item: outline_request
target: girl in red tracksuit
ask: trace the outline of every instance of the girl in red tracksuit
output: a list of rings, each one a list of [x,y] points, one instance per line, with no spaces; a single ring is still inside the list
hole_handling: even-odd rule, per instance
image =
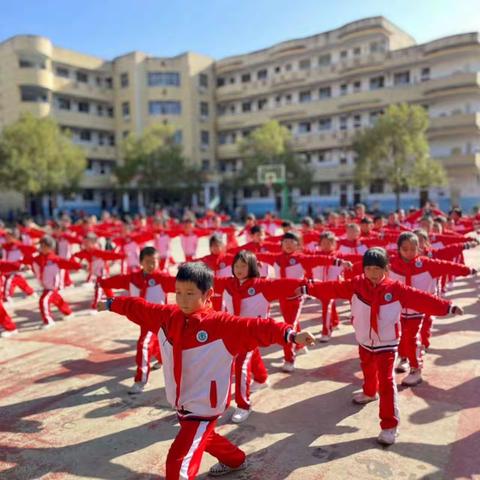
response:
[[[314,341],[313,336],[307,332],[296,333],[286,324],[255,317],[241,318],[222,312],[216,312],[209,307],[209,299],[213,291],[213,273],[201,262],[181,264],[176,277],[176,305],[153,305],[140,298],[117,297],[99,305],[99,310],[107,309],[121,315],[140,325],[144,325],[158,337],[164,364],[165,388],[168,401],[176,410],[181,427],[169,451],[166,461],[166,480],[193,480],[196,476],[205,450],[220,461],[209,470],[211,475],[217,476],[246,468],[245,453],[215,431],[216,421],[229,405],[232,364],[238,353],[253,350],[257,347],[289,342],[310,343]]]
[[[227,278],[216,278],[214,284],[214,292],[222,294],[226,312],[242,317],[248,317],[257,316],[266,319],[269,315],[270,303],[282,297],[286,299],[294,296],[296,288],[304,283],[303,279],[270,279],[260,278],[257,257],[251,251],[243,250],[235,256],[231,269],[234,275]],[[238,353],[235,362],[235,400],[238,407],[232,416],[232,422],[239,423],[245,421],[251,413],[250,395],[252,385],[256,389],[264,388],[267,384],[268,374],[263,362],[258,348],[252,351]],[[252,373],[254,378],[254,383],[250,385]]]
[[[399,417],[396,383],[394,376],[394,369],[400,331],[400,319],[402,310],[408,308],[436,315],[446,315],[450,313],[462,313],[461,308],[453,306],[447,301],[405,285],[388,277],[388,256],[383,248],[372,248],[365,253],[363,259],[364,274],[344,281],[315,282],[308,286],[308,293],[324,301],[333,298],[343,298],[351,301],[352,309],[352,323],[359,346],[359,354],[364,380],[362,392],[355,393],[353,399],[355,403],[363,404],[376,400],[378,392],[380,399],[380,423],[381,431],[377,440],[383,444],[391,444],[395,442]]]
[[[436,279],[448,274],[455,276],[465,276],[476,272],[461,264],[433,259],[426,257],[419,256],[418,244],[418,238],[413,232],[403,232],[398,239],[398,256],[392,257],[390,263],[390,277],[420,290],[431,293],[435,291]],[[406,372],[410,366],[409,375],[403,379],[402,385],[413,386],[422,381],[422,351],[418,340],[422,320],[426,312],[405,308],[402,312],[401,324],[402,331],[399,349],[400,360],[397,368],[397,372]]]
[[[174,292],[175,278],[158,271],[158,256],[154,247],[145,247],[141,250],[139,259],[142,270],[128,274],[122,274],[98,280],[103,291],[109,292],[113,289],[121,289],[129,291],[130,296],[143,298],[149,302],[157,304],[165,304],[168,292]],[[137,367],[134,382],[128,393],[133,394],[139,394],[143,391],[149,377],[151,358],[156,357],[161,366],[161,357],[157,337],[145,327],[141,325],[141,331],[137,343],[136,363]]]
[[[16,325],[8,314],[3,305],[1,298],[0,299],[0,325],[3,329],[0,333],[0,337],[9,337],[13,335],[18,333]],[[2,276],[4,274],[9,274],[12,272],[17,272],[20,268],[20,263],[16,262],[0,261],[0,286],[1,288]]]

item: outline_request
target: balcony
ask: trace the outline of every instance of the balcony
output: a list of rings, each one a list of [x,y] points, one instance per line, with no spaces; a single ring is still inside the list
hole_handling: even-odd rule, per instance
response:
[[[460,133],[471,133],[469,132],[477,133],[480,128],[480,113],[462,113],[460,114],[451,115],[440,117],[430,119],[430,126],[428,132],[429,139],[445,136],[457,135]]]
[[[53,85],[54,92],[73,96],[113,103],[113,89],[108,89],[105,87],[100,87],[87,83],[78,82],[74,79],[70,78],[65,78],[57,76],[54,76]]]
[[[115,131],[115,125],[114,118],[105,116],[100,116],[90,113],[83,113],[72,111],[59,109],[53,109],[52,113],[59,124],[71,127],[76,127],[111,131]]]
[[[116,158],[116,148],[113,146],[107,146],[93,145],[82,143],[84,144],[79,144],[85,151],[87,157],[96,159],[115,160]]]
[[[446,168],[448,175],[453,177],[465,175],[478,175],[480,172],[480,153],[474,153],[470,154],[455,154],[448,156],[434,158],[437,160]]]
[[[51,71],[47,69],[35,68],[17,68],[16,78],[17,84],[21,85],[36,86],[42,87],[46,89],[51,90],[53,86],[53,75]]]
[[[425,97],[429,99],[434,98],[451,95],[457,95],[461,93],[475,92],[479,94],[480,80],[480,73],[464,72],[459,72],[448,76],[431,80],[425,84]]]
[[[100,174],[96,175],[90,174],[85,173],[81,180],[80,185],[83,188],[95,188],[93,189],[102,188],[106,188],[113,187],[116,183],[116,177],[112,174],[106,174],[102,175]]]

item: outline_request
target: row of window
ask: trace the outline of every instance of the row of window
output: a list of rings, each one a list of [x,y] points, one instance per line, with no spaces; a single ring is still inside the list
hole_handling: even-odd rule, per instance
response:
[[[342,96],[352,93],[357,93],[365,90],[365,82],[359,79],[351,82],[345,82],[338,85],[328,85],[318,88],[318,90],[307,89],[292,93],[279,94],[273,97],[266,97],[255,100],[247,100],[240,102],[225,103],[218,105],[217,110],[219,116],[238,113],[246,113],[254,111],[260,111],[270,108],[276,108],[294,103],[308,103],[314,101],[326,100],[333,97]],[[411,83],[411,71],[398,72],[393,75],[392,86],[398,86],[407,85]],[[368,86],[369,90],[378,90],[386,87],[386,79],[385,74],[368,78]],[[430,79],[430,67],[421,68],[420,77],[422,82]]]
[[[162,101],[158,100],[153,101],[149,101],[148,108],[149,115],[153,116],[174,115],[181,115],[182,111],[181,101],[169,100]],[[210,109],[208,102],[199,102],[199,113],[202,118],[208,118]],[[122,116],[127,121],[130,117],[130,102],[123,102],[121,106],[122,110]]]
[[[222,87],[229,84],[242,83],[248,83],[255,80],[264,80],[275,74],[279,74],[283,72],[288,72],[294,70],[309,70],[316,67],[320,68],[329,66],[337,60],[345,60],[351,57],[358,57],[363,54],[380,52],[384,52],[386,48],[385,42],[375,41],[368,45],[356,46],[351,49],[344,49],[338,52],[325,53],[315,58],[304,58],[297,61],[269,67],[265,67],[253,72],[247,72],[243,73],[238,76],[233,75],[228,77],[222,76],[217,78],[217,87]]]
[[[90,81],[94,82],[96,86],[111,89],[113,88],[113,81],[112,77],[107,77],[95,74],[90,73],[80,70],[75,70],[71,71],[68,67],[62,66],[55,66],[55,74],[61,78],[72,79],[79,83],[88,84],[90,83]]]
[[[114,114],[114,107],[107,104],[97,103],[91,103],[85,100],[79,100],[66,97],[57,96],[54,100],[55,100],[56,108],[60,110],[72,111],[82,113],[91,114],[95,114],[99,116],[105,116],[113,118]]]
[[[99,146],[116,146],[115,137],[114,133],[88,129],[70,128],[69,129],[72,133],[72,139],[74,142],[85,143],[92,143]]]
[[[181,86],[181,74],[178,72],[147,72],[147,85],[151,87],[165,86],[170,87],[170,86],[177,87]],[[201,73],[198,78],[198,83],[199,87],[207,88],[209,84],[209,78],[207,74]],[[129,85],[129,74],[126,72],[120,74],[120,84],[121,88],[127,88]]]

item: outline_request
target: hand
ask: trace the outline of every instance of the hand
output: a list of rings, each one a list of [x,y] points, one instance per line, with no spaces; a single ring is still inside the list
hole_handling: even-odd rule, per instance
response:
[[[315,344],[315,338],[310,332],[306,331],[303,331],[296,334],[294,339],[294,343],[300,345],[305,345],[309,346]]]
[[[451,313],[455,315],[463,315],[464,311],[462,307],[455,305],[452,308]]]
[[[352,269],[353,265],[353,263],[349,261],[342,261],[340,265],[345,269]]]
[[[294,291],[294,295],[287,297],[287,300],[293,300],[300,297],[304,294],[306,293],[306,287],[304,286],[299,286],[301,287],[297,287]]]
[[[107,307],[106,302],[98,302],[97,306],[97,310],[98,312],[107,311]]]

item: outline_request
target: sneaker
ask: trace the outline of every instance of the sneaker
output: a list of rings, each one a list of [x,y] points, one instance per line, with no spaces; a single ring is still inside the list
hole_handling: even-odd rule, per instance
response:
[[[294,368],[294,363],[285,361],[284,362],[281,368],[283,372],[290,373],[294,371],[295,367]]]
[[[409,367],[409,363],[407,358],[404,358],[400,357],[397,366],[394,370],[398,373],[403,373],[408,371]]]
[[[37,292],[33,292],[30,296],[31,299],[38,299],[39,297],[38,293]]]
[[[211,467],[209,471],[209,476],[218,477],[218,476],[222,476],[228,474],[232,472],[238,471],[246,469],[247,465],[247,461],[245,460],[240,466],[236,467],[230,467],[222,463],[218,463]]]
[[[135,394],[139,394],[143,392],[145,387],[145,383],[141,382],[135,382],[132,386],[128,391],[128,394],[134,395]]]
[[[52,328],[56,326],[56,323],[52,321],[52,322],[44,324],[40,327],[43,331],[44,330]]]
[[[261,383],[254,381],[253,380],[250,386],[250,393],[253,393],[258,391],[269,387],[269,383],[268,380],[262,383]]]
[[[423,381],[420,368],[411,368],[410,371],[409,375],[406,376],[402,381],[402,385],[409,386],[415,386],[419,384]]]
[[[327,335],[322,334],[319,339],[319,340],[321,343],[325,343],[329,342],[330,338],[331,338],[331,334],[325,334]]]
[[[381,431],[377,438],[378,443],[382,444],[383,445],[390,445],[394,444],[398,435],[398,433],[397,428],[393,428],[391,429],[385,429],[381,430]]]
[[[247,410],[240,408],[236,408],[231,418],[232,422],[235,423],[241,423],[247,420],[250,415],[251,411],[252,410]]]
[[[16,330],[5,330],[1,332],[0,333],[0,337],[4,338],[8,338],[10,337],[18,334],[18,329],[14,329]]]
[[[352,400],[354,403],[362,405],[378,400],[378,395],[373,396],[373,397],[365,395],[363,391],[359,392],[358,392],[353,395]]]
[[[163,364],[159,361],[157,361],[150,367],[154,370],[158,370],[161,369],[162,365]]]

